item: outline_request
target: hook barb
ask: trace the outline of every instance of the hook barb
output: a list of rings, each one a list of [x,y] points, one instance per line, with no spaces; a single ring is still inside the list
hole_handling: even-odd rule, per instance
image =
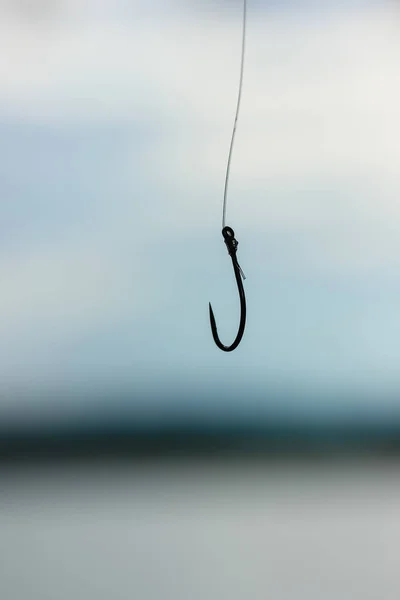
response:
[[[223,351],[228,352],[233,351],[240,343],[245,329],[246,319],[246,302],[242,278],[244,275],[238,263],[236,254],[238,244],[233,229],[229,227],[224,227],[222,230],[222,234],[230,256],[232,261],[233,267],[238,289],[240,301],[240,308],[241,310],[239,328],[235,339],[230,346],[225,346],[219,339],[215,317],[212,308],[211,303],[209,303],[209,311],[211,330],[215,344]]]

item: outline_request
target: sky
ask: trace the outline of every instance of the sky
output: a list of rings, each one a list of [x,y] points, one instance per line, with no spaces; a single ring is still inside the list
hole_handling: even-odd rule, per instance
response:
[[[184,385],[222,390],[226,408],[236,385],[249,392],[282,385],[298,389],[342,389],[381,394],[400,387],[400,201],[400,80],[400,12],[395,1],[302,2],[249,0],[244,86],[229,187],[227,221],[239,239],[238,258],[244,272],[248,314],[245,336],[236,352],[223,353],[214,346],[209,325],[208,302],[212,303],[222,341],[229,345],[238,331],[239,305],[231,263],[221,236],[223,187],[239,79],[242,1],[131,1],[44,1],[35,3],[0,2],[0,283],[0,415],[6,416],[36,403],[45,390],[92,390],[121,385],[162,392]]]

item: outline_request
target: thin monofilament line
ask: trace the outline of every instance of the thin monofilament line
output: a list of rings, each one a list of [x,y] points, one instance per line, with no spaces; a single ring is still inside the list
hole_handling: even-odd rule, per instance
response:
[[[222,228],[226,227],[225,226],[226,217],[227,195],[229,178],[231,161],[239,113],[241,100],[244,68],[245,51],[246,31],[247,0],[244,0],[243,5],[243,22],[242,45],[241,62],[240,77],[239,88],[236,112],[233,129],[229,153],[226,174],[224,192],[223,209]]]

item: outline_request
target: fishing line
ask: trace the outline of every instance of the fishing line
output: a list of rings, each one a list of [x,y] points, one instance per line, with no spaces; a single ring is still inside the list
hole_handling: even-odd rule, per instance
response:
[[[231,161],[235,139],[237,125],[240,108],[242,92],[244,67],[245,58],[246,36],[247,6],[247,0],[243,0],[243,14],[242,37],[241,60],[240,75],[238,95],[236,111],[232,134],[228,158],[225,181],[224,192],[223,207],[222,228],[225,228],[226,218],[227,196]]]

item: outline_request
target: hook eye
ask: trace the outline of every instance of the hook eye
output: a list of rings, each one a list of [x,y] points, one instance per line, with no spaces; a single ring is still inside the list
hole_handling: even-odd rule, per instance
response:
[[[222,230],[222,234],[224,238],[226,241],[234,238],[235,234],[234,235],[234,230],[230,227],[229,226],[225,226]]]

